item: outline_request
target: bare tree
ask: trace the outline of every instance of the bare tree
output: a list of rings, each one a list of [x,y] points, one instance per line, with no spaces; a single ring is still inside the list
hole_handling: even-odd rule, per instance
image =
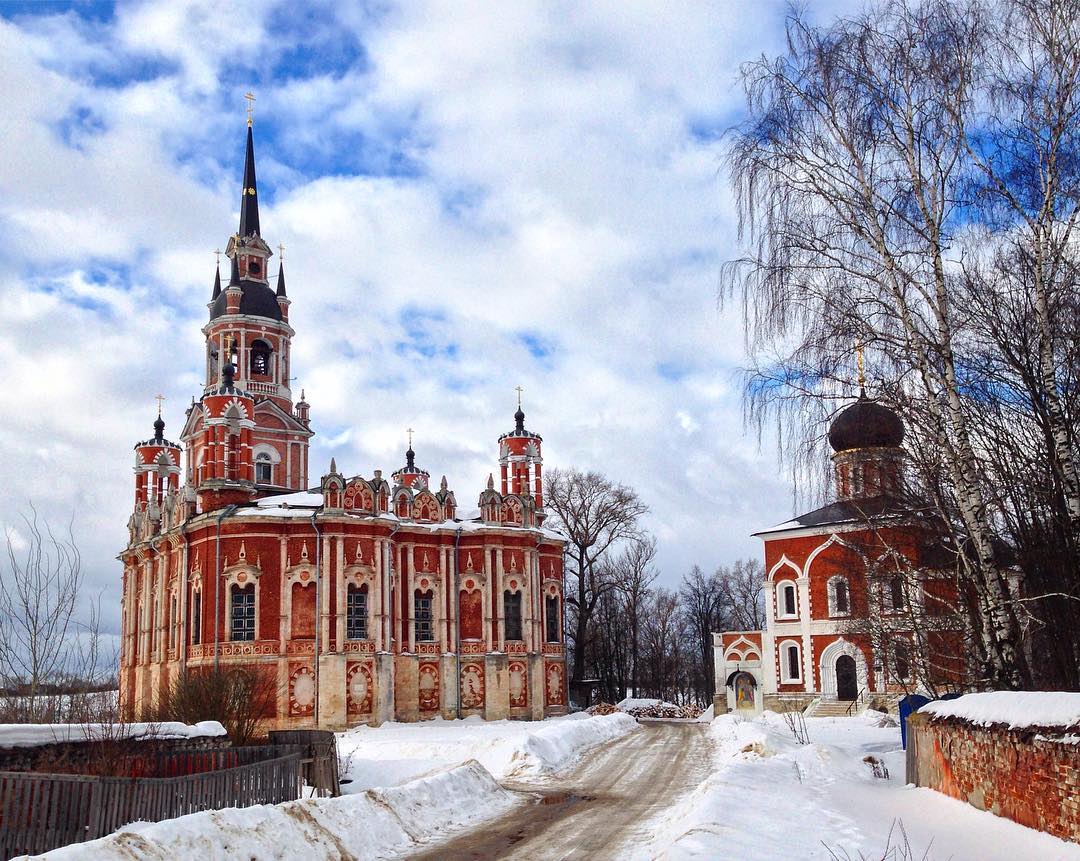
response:
[[[764,589],[765,573],[762,563],[755,559],[736,560],[730,567],[723,566],[718,568],[714,576],[718,590],[719,616],[724,626],[733,630],[754,631],[763,629],[765,624],[764,601]]]
[[[66,536],[56,536],[47,522],[41,523],[32,504],[29,516],[24,517],[25,536],[9,529],[6,535],[7,565],[0,573],[0,677],[8,694],[8,718],[22,722],[48,722],[80,720],[89,705],[86,697],[109,670],[104,665],[99,632],[99,602],[80,607],[83,585],[80,554],[69,523]]]
[[[608,553],[617,549],[621,543],[639,538],[639,518],[649,510],[631,488],[613,482],[599,473],[555,469],[545,476],[546,507],[554,514],[567,538],[568,573],[576,579],[574,594],[567,596],[567,602],[572,605],[574,615],[572,684],[579,684],[585,678],[586,652],[590,642],[592,616],[597,604],[605,594],[616,588],[613,565],[601,564]]]
[[[646,612],[646,603],[650,593],[650,587],[658,575],[653,563],[656,553],[656,540],[651,536],[644,536],[631,542],[615,564],[618,572],[617,580],[622,599],[628,625],[631,696],[637,697],[639,693],[642,614]]]
[[[715,688],[712,657],[713,649],[712,633],[726,628],[725,620],[721,619],[721,591],[718,575],[706,576],[700,567],[695,565],[683,580],[680,591],[681,606],[692,648],[695,693],[700,705],[711,701]]]
[[[849,361],[855,344],[863,345],[881,381],[880,396],[900,407],[916,445],[934,453],[933,470],[925,477],[943,518],[956,523],[972,550],[958,559],[974,593],[974,622],[983,677],[992,685],[1015,688],[1032,684],[1015,597],[1009,591],[1009,573],[995,549],[999,521],[983,465],[977,424],[970,407],[970,311],[963,301],[960,236],[970,221],[980,167],[972,155],[971,111],[994,92],[983,71],[988,49],[995,47],[992,7],[977,0],[936,0],[920,3],[882,0],[860,15],[815,29],[797,12],[788,21],[788,54],[747,64],[743,74],[751,117],[734,137],[729,160],[750,251],[726,269],[727,287],[741,291],[757,363],[748,391],[752,418],[776,417],[804,443],[808,400],[829,408],[851,378]]]

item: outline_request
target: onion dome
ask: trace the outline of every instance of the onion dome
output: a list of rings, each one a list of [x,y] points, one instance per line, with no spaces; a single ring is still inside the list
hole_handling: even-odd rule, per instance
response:
[[[828,434],[830,445],[835,452],[867,448],[897,448],[902,444],[905,433],[903,422],[893,410],[867,398],[863,392],[856,402],[843,409],[831,423]]]

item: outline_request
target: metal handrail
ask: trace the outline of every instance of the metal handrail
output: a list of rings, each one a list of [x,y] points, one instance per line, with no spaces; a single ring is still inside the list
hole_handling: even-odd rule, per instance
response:
[[[846,712],[846,716],[852,716],[853,710],[863,699],[864,694],[868,694],[869,692],[867,687],[863,687],[857,692],[857,696],[850,704]]]

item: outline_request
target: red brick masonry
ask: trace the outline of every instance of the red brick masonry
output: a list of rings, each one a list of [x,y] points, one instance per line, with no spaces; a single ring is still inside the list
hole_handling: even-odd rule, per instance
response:
[[[1003,726],[980,727],[957,719],[941,718],[931,721],[929,715],[915,714],[909,720],[909,736],[908,781],[920,786],[931,788],[982,809],[1067,840],[1080,842],[1080,730],[1011,730]]]

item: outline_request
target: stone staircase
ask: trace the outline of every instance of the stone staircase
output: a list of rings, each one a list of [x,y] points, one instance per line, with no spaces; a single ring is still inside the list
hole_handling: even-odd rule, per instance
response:
[[[819,700],[807,713],[807,717],[844,717],[849,716],[849,709],[852,716],[860,714],[865,708],[865,703],[859,702],[852,708],[852,701],[842,700]]]

